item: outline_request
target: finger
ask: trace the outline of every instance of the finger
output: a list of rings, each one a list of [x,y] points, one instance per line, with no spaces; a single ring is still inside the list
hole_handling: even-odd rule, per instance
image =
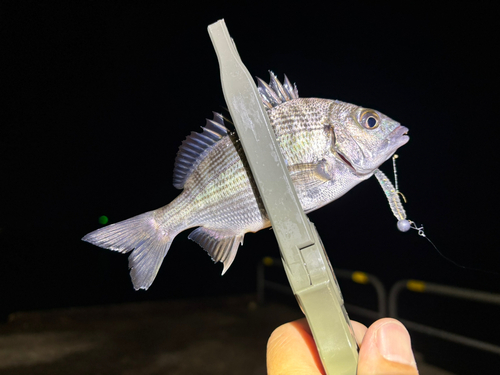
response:
[[[415,359],[411,347],[411,340],[408,332],[404,326],[397,320],[388,318],[384,318],[377,321],[370,326],[366,332],[360,347],[359,356],[358,375],[388,375],[392,374],[407,375],[418,375]]]
[[[362,344],[361,343],[367,330],[367,327],[364,325],[358,322],[351,320],[351,323],[358,346]]]
[[[309,327],[305,318],[296,321],[282,325],[274,331],[268,341],[267,350],[267,367],[268,375],[276,375],[280,374],[295,375],[305,375],[303,374],[316,375],[325,374]]]

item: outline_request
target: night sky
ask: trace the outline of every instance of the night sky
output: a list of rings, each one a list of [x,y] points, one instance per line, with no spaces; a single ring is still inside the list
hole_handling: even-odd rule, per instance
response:
[[[500,292],[498,222],[496,218],[498,203],[497,165],[499,123],[498,16],[487,2],[454,2],[446,8],[420,2],[401,2],[396,5],[375,5],[371,2],[303,2],[278,6],[255,2],[208,2],[201,7],[191,3],[99,1],[55,2],[4,2],[0,6],[2,29],[2,68],[1,163],[3,192],[0,209],[0,286],[2,315],[21,310],[201,296],[255,291],[256,264],[264,256],[280,256],[271,230],[248,234],[230,270],[221,278],[222,264],[213,265],[208,255],[183,232],[174,241],[153,286],[146,292],[134,292],[128,274],[127,257],[80,241],[85,234],[101,226],[97,219],[105,214],[112,223],[163,206],[180,193],[172,185],[173,166],[178,147],[191,131],[198,131],[213,111],[225,112],[217,59],[207,32],[207,26],[223,17],[242,59],[252,75],[268,80],[268,69],[297,83],[300,96],[336,99],[379,110],[410,129],[410,142],[398,151],[399,188],[409,200],[405,207],[409,218],[425,225],[426,234],[446,256],[465,266],[482,270],[462,269],[445,260],[417,232],[399,233],[383,192],[374,178],[362,183],[339,200],[309,215],[318,229],[334,267],[361,270],[378,276],[388,288],[398,279],[413,278],[476,289]],[[381,168],[392,178],[390,161]]]

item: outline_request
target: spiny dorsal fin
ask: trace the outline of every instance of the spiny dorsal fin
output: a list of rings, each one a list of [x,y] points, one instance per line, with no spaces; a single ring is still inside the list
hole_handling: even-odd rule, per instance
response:
[[[229,131],[224,125],[224,121],[222,115],[214,112],[213,120],[207,119],[205,127],[202,127],[203,131],[202,133],[193,132],[184,140],[179,148],[175,162],[174,170],[173,183],[175,188],[182,189],[186,181],[204,158],[207,154],[219,140],[228,135]]]
[[[267,108],[272,108],[278,105],[290,100],[299,98],[298,91],[296,85],[292,86],[286,75],[284,75],[284,84],[282,85],[273,72],[269,70],[270,76],[270,82],[268,86],[261,78],[257,77],[258,86],[258,90],[261,96],[262,100],[264,104]]]

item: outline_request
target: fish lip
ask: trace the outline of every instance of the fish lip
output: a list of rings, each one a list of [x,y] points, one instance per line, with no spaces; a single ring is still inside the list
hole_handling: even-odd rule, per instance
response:
[[[399,148],[400,147],[408,142],[410,138],[407,134],[410,131],[407,127],[400,125],[398,127],[391,132],[387,138],[390,145],[394,144],[395,148]]]

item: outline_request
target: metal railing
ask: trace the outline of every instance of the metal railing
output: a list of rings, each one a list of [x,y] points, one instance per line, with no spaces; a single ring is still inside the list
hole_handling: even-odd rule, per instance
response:
[[[408,329],[446,340],[500,355],[500,346],[483,341],[467,337],[404,319],[399,317],[397,308],[398,298],[401,291],[406,290],[418,293],[425,293],[441,295],[449,297],[500,305],[500,294],[496,294],[487,292],[468,289],[449,286],[416,280],[402,280],[395,283],[391,289],[389,295],[389,316],[400,320]]]
[[[410,330],[481,350],[500,355],[500,346],[432,327],[405,319],[398,316],[398,299],[401,292],[405,290],[416,293],[423,293],[434,294],[471,301],[500,305],[500,294],[462,288],[415,280],[400,280],[393,285],[387,299],[387,293],[381,281],[375,276],[359,271],[352,271],[340,269],[334,269],[336,278],[349,279],[358,284],[365,285],[372,285],[377,295],[378,311],[371,310],[358,306],[344,303],[349,312],[375,320],[388,315],[399,320]],[[283,267],[281,260],[276,258],[266,257],[259,264],[257,268],[257,296],[259,304],[265,301],[265,288],[286,294],[293,295],[292,291],[289,285],[277,283],[265,279],[265,267]]]

